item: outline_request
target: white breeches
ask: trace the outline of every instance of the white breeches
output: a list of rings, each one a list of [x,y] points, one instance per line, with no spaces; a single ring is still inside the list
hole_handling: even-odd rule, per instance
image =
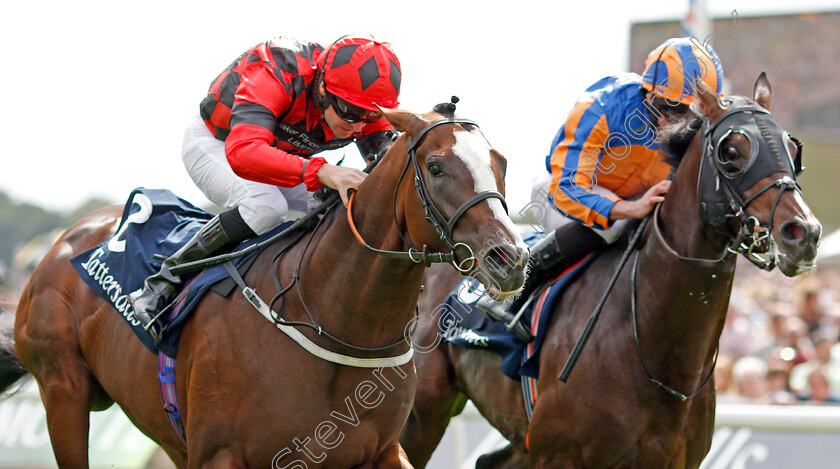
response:
[[[306,189],[304,184],[288,188],[246,180],[236,175],[231,168],[226,157],[223,142],[215,138],[201,118],[197,117],[195,123],[187,128],[184,134],[182,158],[188,173],[195,183],[211,202],[229,209],[238,207],[242,218],[257,235],[263,234],[286,220],[298,218],[318,205],[318,201]]]
[[[537,221],[546,233],[556,229],[568,223],[579,223],[577,220],[570,218],[555,208],[548,199],[548,188],[552,181],[552,174],[545,172],[541,172],[532,181],[531,203],[527,206],[527,212],[536,217]],[[625,220],[616,220],[608,230],[592,229],[609,244],[618,240],[629,221]],[[596,185],[592,190],[598,194],[615,196],[615,194],[607,189]]]

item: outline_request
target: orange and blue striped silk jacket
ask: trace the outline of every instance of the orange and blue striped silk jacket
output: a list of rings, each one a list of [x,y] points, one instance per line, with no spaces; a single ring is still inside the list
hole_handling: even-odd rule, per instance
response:
[[[594,228],[607,229],[613,224],[608,218],[615,202],[641,194],[653,185],[667,178],[670,168],[661,155],[656,142],[657,131],[640,89],[641,77],[633,72],[603,78],[588,88],[579,99],[552,142],[550,152],[546,159],[546,168],[553,175],[547,198],[553,207],[568,216]],[[618,197],[601,195],[592,190],[596,185],[609,190]]]

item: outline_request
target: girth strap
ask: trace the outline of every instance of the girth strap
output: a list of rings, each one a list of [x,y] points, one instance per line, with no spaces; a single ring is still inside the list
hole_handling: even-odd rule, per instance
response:
[[[243,294],[250,304],[262,314],[265,318],[302,347],[313,355],[330,362],[342,365],[361,368],[376,368],[400,366],[410,362],[413,357],[414,351],[413,347],[403,354],[396,356],[377,358],[361,358],[340,354],[326,349],[316,344],[294,327],[284,324],[281,319],[277,318],[268,306],[253,289],[247,286],[239,273],[230,262],[222,264],[232,278],[241,289]]]

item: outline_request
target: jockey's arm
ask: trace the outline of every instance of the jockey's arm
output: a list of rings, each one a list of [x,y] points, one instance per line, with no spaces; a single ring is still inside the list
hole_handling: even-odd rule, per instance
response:
[[[670,180],[664,180],[651,187],[638,199],[630,201],[628,200],[620,200],[615,203],[610,211],[609,220],[614,221],[622,219],[643,218],[651,212],[657,203],[664,201],[664,196],[670,187]]]
[[[230,166],[239,177],[253,181],[285,187],[293,187],[304,182],[308,191],[318,190],[323,184],[317,177],[320,167],[327,162],[323,157],[308,158],[285,151],[273,146],[275,139],[274,133],[278,117],[292,105],[292,99],[288,92],[269,68],[263,62],[252,62],[241,72],[242,81],[236,92],[234,103],[231,109],[230,126],[230,133],[225,140],[225,152]]]

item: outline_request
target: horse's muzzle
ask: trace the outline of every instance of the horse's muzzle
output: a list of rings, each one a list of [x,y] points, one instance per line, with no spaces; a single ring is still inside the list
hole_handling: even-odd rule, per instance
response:
[[[481,253],[478,260],[478,268],[473,276],[484,284],[491,297],[498,300],[503,300],[519,293],[524,285],[528,259],[528,250],[521,246],[510,244],[504,244],[492,247]]]
[[[783,224],[778,230],[776,238],[777,257],[779,269],[787,276],[795,276],[814,268],[822,229],[821,224],[815,220],[805,220],[798,216]]]

